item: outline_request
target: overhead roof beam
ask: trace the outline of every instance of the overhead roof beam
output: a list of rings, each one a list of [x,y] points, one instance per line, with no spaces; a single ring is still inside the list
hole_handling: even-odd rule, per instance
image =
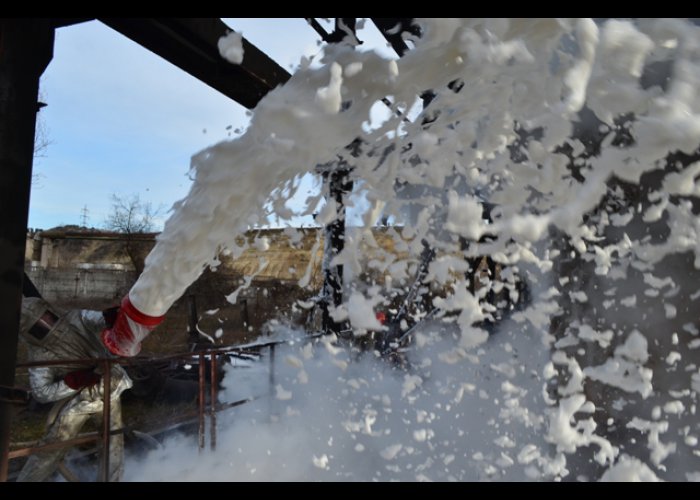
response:
[[[240,65],[230,63],[221,57],[217,45],[219,38],[232,31],[220,18],[99,18],[100,21],[148,49],[249,109],[254,108],[261,99],[271,90],[284,83],[290,78],[290,74],[264,53],[244,38],[243,43],[244,57]]]
[[[417,25],[413,23],[413,18],[371,18],[380,32],[391,45],[399,56],[402,58],[409,49],[402,35],[403,32],[407,32],[417,37],[422,36],[421,28]],[[431,90],[426,90],[419,95],[423,100],[424,109],[430,103],[436,94]]]
[[[319,35],[323,41],[327,43],[331,43],[331,39],[330,35],[321,25],[315,18],[304,18],[307,22]]]
[[[413,18],[370,18],[384,37],[390,44],[401,58],[409,49],[409,48],[402,36],[402,32],[408,32],[417,37],[420,37],[421,33],[420,29],[417,25],[413,24]]]
[[[79,18],[51,18],[51,23],[54,28],[60,28],[70,26],[81,23],[94,20],[96,18],[84,17]]]

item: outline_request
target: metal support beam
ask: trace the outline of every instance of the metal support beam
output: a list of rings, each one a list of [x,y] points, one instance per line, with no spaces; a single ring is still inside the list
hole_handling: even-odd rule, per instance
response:
[[[269,368],[268,391],[268,415],[271,422],[274,417],[275,407],[276,382],[275,371],[275,344],[269,345]]]
[[[23,278],[23,297],[31,297],[42,298],[41,294],[38,290],[35,285],[26,273],[24,271]]]
[[[422,35],[422,31],[419,26],[413,23],[413,18],[371,18],[374,23],[380,32],[398,55],[402,57],[410,50],[404,39],[402,34],[406,32],[418,38]],[[427,90],[420,95],[423,101],[423,105],[424,109],[428,106],[435,96],[433,91]]]
[[[198,403],[198,440],[200,453],[204,450],[205,444],[205,417],[206,395],[205,388],[206,380],[205,382],[206,374],[206,362],[204,353],[200,352],[199,356],[198,377],[198,392],[199,396]]]
[[[322,325],[324,332],[333,332],[337,333],[342,329],[341,325],[335,322],[330,315],[330,305],[337,307],[341,305],[343,300],[343,265],[331,265],[332,259],[343,251],[345,242],[345,223],[346,213],[345,196],[353,191],[353,182],[350,178],[351,166],[341,159],[322,170],[324,181],[329,186],[329,198],[335,201],[336,215],[334,220],[324,228],[324,246],[323,271],[324,280],[321,293]],[[336,43],[342,42],[347,36],[354,36],[356,28],[356,18],[335,18],[335,31],[328,36],[329,40]],[[353,156],[357,156],[361,141],[357,139],[346,147]]]
[[[318,23],[315,18],[304,18],[308,23],[319,35],[324,42],[329,43],[331,42],[331,38],[329,33]]]
[[[339,43],[343,41],[347,37],[354,37],[356,40],[356,18],[335,18],[335,27],[334,32],[330,34],[330,43]]]
[[[284,83],[290,78],[290,74],[264,53],[244,38],[242,42],[244,53],[243,62],[239,65],[230,63],[221,57],[217,45],[219,38],[232,31],[220,18],[150,18],[146,19],[126,18],[99,18],[100,21],[148,49],[249,109],[254,108],[261,99],[271,90]]]
[[[36,19],[0,19],[0,213],[2,217],[0,225],[0,386],[10,387],[14,386],[18,329],[21,307],[25,248],[34,145],[39,79],[53,55],[54,30],[49,19]],[[0,481],[6,481],[8,469],[9,434],[11,421],[10,403],[0,401]]]
[[[352,191],[353,181],[349,179],[350,169],[339,165],[338,168],[324,175],[324,180],[329,184],[329,196],[336,204],[336,218],[324,228],[324,265],[323,269],[324,279],[322,294],[323,299],[323,330],[327,332],[339,332],[340,326],[330,317],[330,303],[335,307],[341,306],[343,299],[342,289],[343,285],[343,265],[331,265],[332,259],[343,251],[345,243],[345,223],[346,213],[345,196]]]
[[[335,18],[335,24],[334,31],[330,33],[327,32],[315,18],[304,18],[309,24],[319,35],[324,42],[329,43],[340,43],[348,36],[356,37],[356,18]]]
[[[102,361],[103,369],[102,379],[103,387],[103,398],[102,433],[102,448],[101,471],[100,478],[102,482],[110,482],[110,476],[111,430],[111,364],[109,360]]]
[[[197,329],[198,319],[197,307],[195,294],[191,293],[187,295],[188,307],[188,344],[191,350],[195,351],[199,343],[199,334]]]
[[[388,330],[380,339],[377,345],[379,352],[383,354],[388,352],[393,348],[392,344],[402,337],[406,333],[401,330],[401,321],[408,320],[409,325],[412,321],[410,315],[415,313],[416,307],[428,314],[428,308],[432,306],[432,301],[429,305],[423,296],[419,294],[420,289],[432,263],[436,255],[435,249],[431,247],[426,240],[422,240],[423,249],[421,254],[421,258],[415,278],[406,295],[397,313],[387,324]]]
[[[53,27],[56,28],[66,27],[94,20],[96,18],[90,17],[77,17],[75,18],[52,18],[51,21]]]
[[[216,416],[218,397],[218,371],[217,360],[218,358],[216,353],[211,353],[210,358],[210,446],[211,450],[216,450],[217,430],[217,425]]]
[[[401,34],[404,32],[408,32],[417,37],[421,37],[421,31],[419,27],[413,24],[413,18],[370,18],[374,23],[380,32],[391,45],[400,57],[404,55],[409,49]]]

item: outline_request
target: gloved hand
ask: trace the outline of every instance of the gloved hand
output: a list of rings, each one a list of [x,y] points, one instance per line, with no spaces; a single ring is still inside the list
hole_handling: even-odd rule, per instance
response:
[[[141,349],[141,342],[156,326],[162,322],[164,316],[155,317],[147,315],[138,310],[131,302],[127,293],[122,302],[113,325],[102,332],[101,337],[103,343],[111,353],[121,356],[129,357],[137,355]]]
[[[118,314],[119,310],[119,306],[115,306],[106,309],[102,311],[102,314],[106,324],[107,328],[112,328],[116,321]]]
[[[64,376],[64,381],[71,389],[80,390],[84,388],[93,386],[100,382],[101,376],[89,369],[84,369],[70,372]]]

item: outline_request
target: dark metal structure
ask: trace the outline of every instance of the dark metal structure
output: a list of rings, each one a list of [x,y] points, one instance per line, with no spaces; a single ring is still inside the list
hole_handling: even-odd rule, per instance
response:
[[[39,79],[52,57],[54,31],[48,19],[18,20],[0,19],[0,211],[2,218],[0,225],[0,318],[0,386],[10,387],[14,385],[17,343],[21,304],[26,231],[27,227],[35,131],[35,116],[38,110]],[[7,478],[7,457],[11,412],[11,403],[4,398],[0,402],[0,481]]]
[[[209,446],[213,451],[216,447],[217,434],[216,417],[217,412],[245,404],[261,398],[264,395],[253,395],[245,399],[227,403],[218,403],[218,387],[220,380],[218,364],[218,357],[224,359],[229,355],[249,355],[254,352],[261,356],[263,350],[267,350],[269,359],[269,382],[268,397],[273,399],[275,385],[275,349],[278,344],[285,344],[286,340],[233,346],[204,349],[196,354],[186,353],[157,357],[83,359],[30,362],[17,365],[17,368],[26,369],[39,366],[72,365],[92,365],[97,361],[102,365],[104,372],[102,383],[104,392],[109,393],[111,365],[116,364],[135,366],[159,365],[164,361],[185,363],[197,358],[198,370],[197,382],[198,388],[197,409],[183,413],[173,422],[162,428],[163,422],[156,423],[158,430],[151,432],[165,432],[184,425],[197,423],[199,450],[204,450],[206,446],[206,416],[209,415]],[[91,432],[82,434],[72,439],[42,444],[34,443],[29,446],[11,451],[3,460],[7,461],[28,456],[35,453],[86,444],[99,443],[100,466],[98,470],[98,477],[103,481],[109,481],[109,461],[110,437],[116,434],[131,433],[145,435],[136,429],[126,426],[119,429],[111,429],[109,405],[110,401],[107,397],[103,413],[101,432]],[[78,480],[63,464],[59,468],[60,472],[70,480]],[[210,371],[208,400],[206,375],[207,363]],[[317,340],[318,334],[307,337],[307,341]],[[0,396],[5,397],[4,393],[0,391]],[[150,437],[153,442],[158,442]]]
[[[99,18],[100,21],[172,63],[249,109],[254,108],[261,99],[271,90],[284,83],[290,78],[290,74],[264,53],[244,38],[242,42],[245,56],[241,65],[230,64],[220,56],[217,45],[218,39],[232,30],[220,19],[212,18],[173,18],[151,19],[117,18]]]
[[[338,324],[331,316],[329,306],[339,307],[343,302],[343,264],[332,265],[332,260],[343,251],[345,244],[346,200],[353,188],[353,182],[351,178],[352,166],[342,159],[320,170],[327,185],[330,198],[335,202],[336,216],[332,222],[325,227],[324,268],[324,279],[320,297],[320,305],[322,312],[322,330],[327,333],[338,333],[345,329],[343,324]],[[406,31],[415,36],[420,36],[419,27],[412,25],[413,18],[373,18],[372,20],[382,34],[392,46],[400,57],[409,49],[401,34]],[[336,18],[333,32],[329,33],[313,18],[306,18],[311,27],[317,32],[326,43],[339,43],[350,37],[358,44],[362,43],[356,36],[356,18]],[[362,140],[357,139],[346,148],[352,156],[357,157]],[[389,100],[383,99],[384,103],[391,107]]]
[[[419,27],[413,23],[413,18],[371,18],[373,22],[384,37],[388,41],[399,56],[402,56],[410,49],[403,36],[403,33],[408,33],[415,37],[419,37],[421,33]]]
[[[39,78],[53,57],[54,29],[88,21],[94,18],[32,18],[28,19],[0,19],[0,213],[4,214],[0,222],[0,348],[0,386],[10,388],[14,385],[18,330],[23,283],[25,240],[27,226],[35,131],[35,115],[39,108],[38,100]],[[244,59],[240,65],[230,64],[220,57],[217,45],[219,38],[231,31],[220,18],[98,18],[103,23],[164,58],[250,110],[271,90],[290,79],[289,73],[247,40],[243,39]],[[391,19],[371,19],[400,55],[409,49],[400,34],[404,31],[417,34],[409,18]],[[11,403],[9,398],[0,398],[0,482],[7,479]],[[355,18],[336,19],[336,32],[327,35],[329,42],[340,41],[347,30],[354,31]],[[344,227],[339,224],[335,230],[333,242],[337,252],[344,239]],[[318,31],[319,23],[312,19],[312,27]]]
[[[331,317],[330,306],[339,307],[343,301],[343,264],[332,265],[332,260],[344,250],[345,243],[346,199],[353,190],[353,182],[350,176],[352,168],[345,160],[341,159],[330,164],[328,168],[322,172],[324,181],[328,185],[329,196],[335,203],[336,218],[324,229],[324,251],[323,268],[324,278],[321,292],[322,328],[325,333],[338,333],[345,328]],[[360,43],[356,36],[356,18],[336,18],[334,31],[327,34],[315,19],[306,19],[310,24],[327,43],[339,43],[351,36],[356,42]],[[356,140],[347,148],[353,155],[359,146],[360,141]]]
[[[196,300],[196,296],[191,293],[187,295],[188,311],[188,342],[190,349],[195,350],[199,340],[199,334],[197,330],[198,316]]]
[[[344,250],[345,243],[346,197],[352,192],[353,182],[349,177],[350,169],[342,165],[335,165],[335,169],[324,173],[324,180],[328,185],[330,198],[335,202],[336,217],[324,230],[324,264],[323,268],[324,278],[321,293],[322,323],[323,331],[337,333],[343,329],[341,325],[337,324],[332,318],[330,312],[330,305],[337,307],[343,303],[343,264],[332,265],[332,260]]]

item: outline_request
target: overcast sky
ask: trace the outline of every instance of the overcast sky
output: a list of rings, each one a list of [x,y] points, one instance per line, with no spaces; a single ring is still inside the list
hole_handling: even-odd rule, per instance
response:
[[[102,227],[110,210],[112,194],[127,197],[138,194],[141,199],[163,207],[164,219],[170,206],[187,193],[190,183],[187,174],[191,156],[201,149],[232,136],[235,129],[245,128],[249,119],[245,108],[98,21],[57,29],[54,56],[42,79],[41,100],[49,105],[39,112],[51,144],[35,162],[28,227],[45,229],[66,224],[80,225],[82,209],[87,206],[87,226]],[[267,19],[224,19],[228,24],[292,73],[302,55],[310,56],[319,53],[319,37],[302,18]],[[362,48],[375,48],[385,54],[395,57],[370,21],[358,36],[366,42]]]

